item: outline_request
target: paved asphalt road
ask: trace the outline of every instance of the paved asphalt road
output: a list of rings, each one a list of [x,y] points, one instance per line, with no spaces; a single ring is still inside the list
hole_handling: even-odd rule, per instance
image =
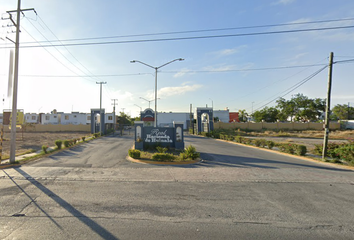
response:
[[[202,162],[196,164],[177,166],[150,165],[130,162],[125,159],[128,150],[133,144],[132,136],[104,137],[59,153],[18,168],[0,170],[0,239],[354,239],[354,212],[353,208],[354,188],[354,172],[347,169],[337,168],[326,165],[215,140],[191,136],[186,136],[186,145],[193,144],[201,154]]]

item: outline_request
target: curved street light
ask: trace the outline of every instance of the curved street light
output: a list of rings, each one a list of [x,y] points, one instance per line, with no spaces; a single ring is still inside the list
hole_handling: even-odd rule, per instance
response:
[[[154,101],[156,99],[148,100],[146,98],[140,97],[139,98],[144,100],[148,102],[149,104],[149,109],[150,107],[150,102]],[[156,98],[159,99],[161,98]]]
[[[185,59],[179,58],[178,58],[164,64],[158,67],[154,67],[150,65],[145,63],[138,60],[133,60],[129,62],[134,63],[140,63],[151,68],[155,69],[155,110],[154,123],[154,127],[157,127],[157,75],[158,69],[159,69],[173,62],[178,61],[182,61]]]

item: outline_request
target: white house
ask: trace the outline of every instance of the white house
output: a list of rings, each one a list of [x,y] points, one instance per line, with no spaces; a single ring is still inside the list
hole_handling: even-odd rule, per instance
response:
[[[218,118],[220,122],[223,122],[228,123],[230,119],[229,112],[229,110],[227,109],[225,110],[214,110],[213,112],[213,116],[214,118]]]
[[[41,123],[45,125],[46,124],[60,124],[61,122],[61,114],[59,113],[52,113],[48,114],[49,113],[45,114],[42,114],[42,116]]]
[[[109,123],[112,124],[114,123],[114,114],[112,113],[105,113],[105,123]]]
[[[40,118],[39,114],[33,113],[25,113],[24,118],[25,123],[29,123],[36,124],[40,122]]]
[[[86,125],[87,123],[87,114],[85,113],[74,112],[70,113],[62,113],[61,116],[61,124],[65,125],[68,124],[79,125],[81,124]]]
[[[174,113],[170,112],[168,113],[162,112],[158,112],[157,115],[157,122],[159,127],[171,127],[173,126],[173,122],[183,122],[183,128],[186,129],[187,129],[188,125],[187,124],[190,120],[190,114],[188,113]]]

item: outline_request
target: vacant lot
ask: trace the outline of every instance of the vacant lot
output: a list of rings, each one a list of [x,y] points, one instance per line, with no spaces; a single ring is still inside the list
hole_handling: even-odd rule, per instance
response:
[[[32,150],[36,151],[41,149],[42,145],[46,145],[50,147],[55,145],[55,140],[63,140],[79,138],[83,136],[88,136],[91,134],[84,132],[22,132],[20,131],[16,133],[16,154],[22,154]],[[8,158],[10,151],[10,132],[4,133],[3,150],[3,159]]]

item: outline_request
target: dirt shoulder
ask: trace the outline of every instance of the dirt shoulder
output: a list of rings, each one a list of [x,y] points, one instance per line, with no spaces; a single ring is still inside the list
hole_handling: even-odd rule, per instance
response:
[[[55,140],[64,140],[75,139],[91,135],[90,133],[84,132],[22,132],[17,132],[16,135],[16,155],[25,153],[32,150],[37,151],[41,149],[42,145],[46,145],[50,147],[55,145]],[[8,158],[10,151],[10,133],[4,133],[3,150],[3,159]]]

